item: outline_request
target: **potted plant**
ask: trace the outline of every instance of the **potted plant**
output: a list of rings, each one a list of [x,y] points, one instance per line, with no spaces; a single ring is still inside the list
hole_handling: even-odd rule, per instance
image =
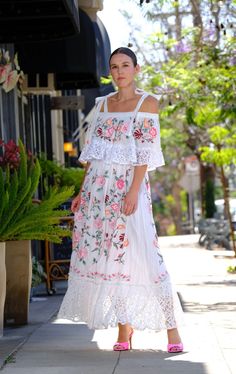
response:
[[[41,172],[40,166],[38,160],[26,152],[25,148],[20,140],[17,146],[12,140],[6,144],[1,141],[2,155],[0,161],[0,243],[5,243],[6,267],[6,284],[5,315],[6,320],[13,320],[17,324],[25,324],[28,320],[28,307],[32,276],[31,243],[31,239],[42,240],[47,240],[60,243],[62,237],[70,235],[70,231],[59,226],[60,217],[68,215],[68,211],[56,209],[73,194],[73,187],[65,187],[61,189],[51,188],[40,204],[34,204],[32,199],[37,189]]]

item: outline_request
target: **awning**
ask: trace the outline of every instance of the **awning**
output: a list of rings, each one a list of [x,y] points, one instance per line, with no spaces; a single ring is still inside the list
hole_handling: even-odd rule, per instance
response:
[[[77,0],[0,0],[0,43],[4,43],[29,42],[64,38],[79,33],[79,16]]]
[[[108,75],[109,72],[108,61],[110,53],[110,45],[109,38],[101,21],[93,22],[86,13],[79,9],[80,21],[80,34],[76,36],[67,38],[60,41],[52,41],[40,43],[31,43],[27,44],[17,43],[14,48],[18,53],[19,59],[19,63],[24,72],[29,75],[39,73],[43,74],[48,73],[55,73],[55,88],[59,90],[68,89],[91,88],[100,86],[100,77]]]

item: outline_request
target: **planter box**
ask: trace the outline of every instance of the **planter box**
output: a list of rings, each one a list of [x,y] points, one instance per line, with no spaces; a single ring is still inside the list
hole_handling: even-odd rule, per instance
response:
[[[6,276],[5,257],[5,242],[0,242],[0,339],[3,335],[4,315],[4,309],[6,290]]]
[[[12,241],[6,242],[6,288],[5,313],[5,322],[16,325],[23,325],[28,323],[28,315],[30,294],[32,277],[31,240],[25,240],[23,241]]]

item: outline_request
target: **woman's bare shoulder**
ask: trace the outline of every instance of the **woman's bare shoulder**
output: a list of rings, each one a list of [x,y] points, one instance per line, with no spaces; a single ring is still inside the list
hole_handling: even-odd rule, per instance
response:
[[[140,111],[143,112],[153,113],[155,114],[159,112],[159,107],[157,98],[151,95],[150,95],[146,97],[142,105],[141,106]]]

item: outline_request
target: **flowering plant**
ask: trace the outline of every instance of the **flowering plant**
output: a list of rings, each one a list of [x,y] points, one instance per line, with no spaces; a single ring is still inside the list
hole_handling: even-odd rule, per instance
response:
[[[9,140],[6,144],[1,138],[0,140],[0,148],[2,148],[2,152],[0,152],[0,167],[4,169],[8,168],[9,166],[10,170],[16,169],[19,167],[20,161],[20,148],[13,140]],[[32,153],[28,150],[27,154],[28,158],[28,159],[32,158]]]
[[[9,53],[9,51],[6,51],[2,49],[0,49],[0,84],[3,88],[5,92],[8,92],[12,90],[17,84],[17,82],[22,83],[24,76],[23,72],[20,68],[18,62],[18,57],[16,53],[12,62]]]

